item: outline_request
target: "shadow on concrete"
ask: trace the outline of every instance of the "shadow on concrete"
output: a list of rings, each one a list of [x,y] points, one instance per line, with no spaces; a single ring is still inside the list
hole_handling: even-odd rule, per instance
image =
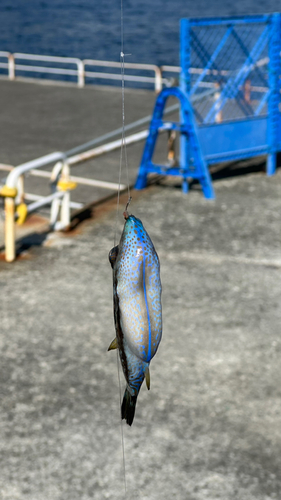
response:
[[[210,170],[213,182],[234,177],[250,175],[254,173],[266,172],[266,163],[264,158],[254,160],[250,159],[225,164],[213,165]],[[116,203],[116,193],[112,193],[104,197],[97,202],[91,203],[72,214],[70,225],[63,233],[70,236],[75,236],[77,230],[82,223],[93,218],[97,219],[109,212],[113,208]],[[16,243],[16,252],[17,258],[32,248],[42,246],[52,231],[50,228],[48,230],[37,232],[33,232],[18,239]],[[170,178],[167,183],[167,177],[157,175],[149,178],[148,187],[155,184],[159,185],[163,188],[182,189],[181,183],[178,178]],[[198,180],[194,179],[189,184],[189,189],[201,189]],[[281,167],[281,154],[277,154],[277,169]],[[126,191],[121,193],[123,205],[127,196]],[[0,246],[0,253],[3,254],[4,250],[4,246]],[[141,196],[141,190],[136,192]],[[129,188],[133,189],[133,185]]]
[[[16,251],[17,256],[34,246],[40,246],[43,244],[47,237],[50,232],[50,230],[40,233],[35,232],[23,237],[17,241],[16,246],[17,246]]]
[[[266,173],[266,162],[264,158],[255,159],[251,158],[250,159],[235,161],[237,162],[229,162],[227,163],[214,165],[210,167],[210,171],[213,182],[234,177],[245,176],[250,175],[254,173]],[[182,185],[178,178],[175,178],[174,182],[171,180],[169,183],[165,182],[166,177],[158,176],[156,180],[155,178],[155,183],[164,187],[170,187],[178,189],[182,189]],[[190,180],[189,189],[196,188],[201,185],[197,179]],[[281,166],[281,155],[280,152],[277,156],[277,171]]]

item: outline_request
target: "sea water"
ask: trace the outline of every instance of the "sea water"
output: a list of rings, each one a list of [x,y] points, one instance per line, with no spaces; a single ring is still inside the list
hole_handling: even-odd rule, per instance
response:
[[[120,57],[120,0],[1,0],[0,5],[0,50],[38,54],[119,61]],[[123,0],[124,20],[124,48],[127,62],[174,65],[179,65],[179,20],[184,17],[211,17],[269,13],[281,11],[281,0]]]

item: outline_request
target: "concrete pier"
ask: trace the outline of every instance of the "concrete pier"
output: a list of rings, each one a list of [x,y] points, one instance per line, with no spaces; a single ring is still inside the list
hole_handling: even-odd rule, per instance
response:
[[[0,82],[1,107],[0,122],[0,163],[15,166],[56,151],[66,151],[122,127],[122,101],[120,89],[115,87],[90,86],[80,89],[73,85],[18,81],[11,82],[3,79]],[[109,182],[118,183],[119,173],[120,149],[70,168],[72,175]],[[155,96],[154,92],[130,89],[125,89],[125,120],[127,124],[151,114]],[[114,192],[107,189],[78,185],[77,189],[71,192],[71,200],[85,205]],[[49,180],[26,175],[25,180],[25,192],[43,196],[50,195]],[[137,174],[143,147],[143,142],[128,147],[129,181],[133,184]],[[38,226],[39,219],[33,217],[30,222],[30,227],[16,227],[17,239],[29,232],[32,225]],[[0,248],[4,244],[3,218],[0,222]],[[49,208],[42,208],[38,214],[42,217],[49,216]],[[7,172],[0,170],[0,181],[6,177]],[[126,183],[127,177],[124,169],[121,182]],[[145,129],[147,124],[140,128]],[[44,169],[50,170],[51,166]]]
[[[152,239],[160,257],[163,292],[164,331],[159,351],[151,363],[151,390],[141,389],[132,428],[123,425],[127,491],[125,498],[120,421],[119,387],[115,352],[106,352],[114,336],[111,270],[107,255],[114,242],[116,214],[115,205],[105,207],[97,217],[81,224],[75,234],[49,235],[42,245],[34,245],[11,266],[0,260],[1,328],[0,333],[1,443],[0,497],[6,500],[99,500],[103,499],[180,500],[260,500],[279,499],[281,488],[281,392],[280,281],[281,263],[280,202],[281,174],[279,170],[274,178],[266,177],[262,171],[216,179],[214,183],[217,197],[215,201],[206,201],[196,185],[186,197],[174,181],[152,186],[140,194],[134,193],[130,211],[142,220]],[[34,154],[19,133],[12,138],[7,132],[6,139],[12,147],[16,136],[22,145],[13,152],[11,147],[4,147],[2,161],[14,163],[57,149],[59,145],[57,135],[63,127],[57,116],[57,132],[50,132],[54,140],[46,138],[44,147],[34,143]],[[107,100],[98,101],[101,132],[105,131]],[[148,114],[154,97],[149,101],[139,102],[137,117]],[[71,146],[80,128],[72,122],[73,132],[71,142],[65,134],[65,147]],[[89,99],[92,112],[84,119],[97,128],[93,102]],[[130,122],[135,118],[135,99],[127,104]],[[121,209],[117,224],[117,240],[123,225]],[[118,121],[112,112],[109,129],[117,128]],[[86,140],[92,137],[80,114],[79,123],[87,132]],[[114,92],[108,91],[108,100],[117,101]],[[95,89],[86,89],[87,96],[94,96]],[[74,89],[64,89],[69,98]],[[121,373],[122,393],[125,382]]]
[[[121,90],[115,87],[89,86],[81,89],[74,85],[20,81],[11,81],[0,79],[1,111],[0,121],[1,139],[1,154],[0,161],[14,166],[19,164],[55,151],[65,151],[118,128],[122,125],[122,109]],[[156,94],[151,91],[125,89],[125,115],[126,123],[130,123],[151,113]]]

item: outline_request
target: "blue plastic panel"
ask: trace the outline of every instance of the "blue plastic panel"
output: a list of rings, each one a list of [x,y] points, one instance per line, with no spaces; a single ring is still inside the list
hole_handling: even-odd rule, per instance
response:
[[[267,143],[267,117],[259,117],[245,120],[221,123],[222,124],[204,125],[198,127],[199,140],[204,157],[208,163],[212,163],[222,161],[230,161],[239,158],[253,156],[266,153],[268,148]]]

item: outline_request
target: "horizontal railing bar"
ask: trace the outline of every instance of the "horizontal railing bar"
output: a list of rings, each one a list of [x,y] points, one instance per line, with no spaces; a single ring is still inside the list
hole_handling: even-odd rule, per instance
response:
[[[34,176],[47,178],[51,178],[51,172],[41,170],[37,170],[33,169],[35,170],[30,170],[29,173],[30,174]]]
[[[39,208],[49,204],[55,199],[57,198],[61,198],[66,194],[62,191],[56,191],[50,195],[43,198],[28,205],[27,208],[28,213],[29,213],[38,209]]]
[[[77,76],[77,70],[72,69],[58,68],[50,68],[42,66],[41,66],[20,65],[16,64],[14,69],[27,72],[37,72],[44,73],[61,74],[72,75]]]
[[[117,80],[121,80],[122,78],[122,74],[95,72],[93,72],[85,71],[84,75],[87,77],[105,79]],[[147,77],[131,75],[126,75],[125,74],[124,79],[128,81],[136,81],[148,83],[154,83],[156,78],[152,77]]]
[[[19,59],[44,61],[49,62],[47,61],[67,63],[80,64],[82,61],[78,58],[66,57],[55,56],[43,55],[29,54],[19,53],[14,53],[13,55],[15,59]]]
[[[70,165],[79,163],[101,155],[105,153],[110,152],[121,147],[124,139],[120,139],[111,142],[98,147],[68,158],[68,163]],[[126,145],[129,145],[144,139],[148,137],[148,130],[142,131],[127,137],[126,140]]]
[[[24,193],[24,199],[28,201],[38,201],[43,199],[46,197],[39,195],[37,195],[29,193]],[[84,205],[82,203],[74,202],[71,201],[70,203],[70,207],[75,209],[79,209],[83,208]]]
[[[69,150],[65,153],[67,157],[69,157],[75,154],[83,151],[92,146],[94,146],[106,141],[107,140],[115,137],[120,135],[123,131],[123,127],[114,130],[82,145],[76,147]],[[124,127],[124,132],[137,128],[141,126],[150,122],[152,117],[153,116],[149,115],[145,117],[129,124]],[[164,114],[168,114],[177,111],[179,108],[179,104],[175,104],[166,108],[164,111]]]
[[[206,72],[206,74],[219,75],[227,75],[231,73],[233,71],[229,70],[225,70],[209,69]],[[164,65],[160,67],[161,71],[171,72],[175,72],[180,73],[181,69],[179,66],[174,66]],[[269,63],[269,59],[268,57],[264,57],[264,58],[260,60],[253,64],[253,67],[261,67]],[[189,73],[194,74],[201,74],[204,70],[204,68],[189,67]]]
[[[70,180],[82,185],[86,185],[94,187],[99,187],[107,189],[119,190],[119,184],[110,182],[97,180],[80,177],[74,176],[70,176]],[[125,189],[126,185],[120,184],[120,189]]]
[[[2,164],[0,164],[0,170],[7,171],[11,171],[14,167],[10,165]]]
[[[159,68],[163,71],[178,72],[182,71],[180,70],[182,69],[178,66],[176,66],[164,65]]]
[[[83,60],[84,65],[91,65],[107,67],[111,67],[120,68],[120,62],[110,61],[97,60],[93,60],[85,59],[87,60]],[[128,69],[146,69],[152,71],[154,71],[160,68],[156,65],[139,63],[134,63],[124,62],[124,67]]]

